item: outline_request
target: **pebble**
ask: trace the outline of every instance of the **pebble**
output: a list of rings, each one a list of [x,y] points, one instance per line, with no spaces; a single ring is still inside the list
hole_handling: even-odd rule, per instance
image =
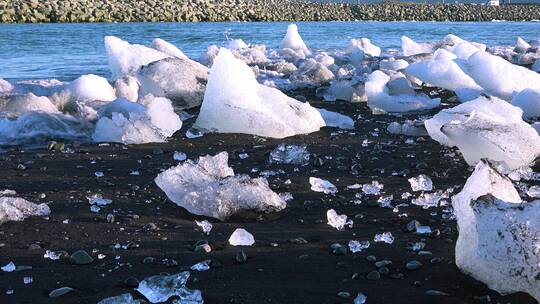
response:
[[[338,243],[335,243],[330,246],[331,253],[332,253],[335,255],[344,255],[346,254],[348,250],[347,247],[342,245]]]
[[[381,275],[378,271],[374,270],[374,271],[369,272],[366,277],[369,280],[379,280],[381,276]]]
[[[370,255],[366,257],[366,260],[369,262],[376,262],[377,260],[377,258],[375,256],[371,255]]]
[[[82,250],[78,250],[71,255],[69,260],[71,264],[80,265],[84,265],[91,264],[94,260],[86,251]]]
[[[241,250],[237,252],[235,258],[236,262],[242,264],[247,262],[248,257],[246,253],[242,250]]]
[[[405,267],[408,270],[412,270],[410,271],[416,270],[422,267],[424,265],[420,262],[415,260],[408,262]]]
[[[130,276],[124,280],[124,284],[125,286],[130,288],[134,288],[138,287],[139,283],[139,280],[136,278],[132,276]]]

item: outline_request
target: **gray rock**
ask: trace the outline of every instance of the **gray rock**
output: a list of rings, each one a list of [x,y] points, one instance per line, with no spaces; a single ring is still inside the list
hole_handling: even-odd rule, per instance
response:
[[[411,271],[419,269],[424,265],[420,262],[415,260],[408,262],[405,267],[406,269]]]
[[[86,251],[82,250],[78,250],[71,255],[69,260],[71,264],[80,265],[84,265],[91,264],[94,260]]]
[[[57,298],[74,291],[74,289],[70,287],[61,287],[54,290],[49,293],[49,298]]]
[[[378,271],[374,270],[374,271],[369,272],[366,277],[369,280],[379,280],[381,276],[381,275]]]

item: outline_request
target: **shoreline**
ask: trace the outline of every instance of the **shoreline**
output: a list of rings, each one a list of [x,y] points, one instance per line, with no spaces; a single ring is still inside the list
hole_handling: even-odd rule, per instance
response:
[[[0,23],[64,23],[105,22],[212,22],[235,21],[450,21],[491,21],[495,20],[514,21],[529,21],[540,20],[540,4],[509,4],[498,6],[490,6],[475,4],[435,4],[387,3],[365,4],[322,3],[286,0],[275,1],[253,0],[225,0],[218,3],[208,0],[191,0],[187,1],[165,0],[158,4],[155,0],[138,0],[130,1],[124,0],[94,1],[56,0],[43,1],[29,0],[0,0]]]

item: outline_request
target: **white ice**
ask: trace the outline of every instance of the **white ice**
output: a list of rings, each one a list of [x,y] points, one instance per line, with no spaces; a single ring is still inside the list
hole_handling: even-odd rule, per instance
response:
[[[350,54],[351,53],[356,49],[357,49],[361,50],[364,54],[367,54],[373,57],[379,57],[381,54],[381,48],[371,43],[371,41],[367,38],[362,38],[358,39],[351,39],[347,50]]]
[[[327,223],[338,230],[342,230],[346,226],[352,227],[353,225],[353,221],[347,218],[347,215],[340,215],[333,209],[331,209],[327,211]]]
[[[181,50],[172,44],[162,39],[158,38],[157,38],[152,41],[150,47],[160,52],[170,56],[175,57],[179,59],[185,59],[183,60],[189,59]]]
[[[280,46],[282,50],[291,50],[296,53],[305,58],[306,57],[311,55],[310,51],[304,42],[298,31],[298,28],[296,24],[289,24],[286,35],[282,41]]]
[[[523,112],[523,117],[529,119],[536,118],[540,118],[540,89],[535,90],[533,89],[526,89],[516,94],[512,99],[512,105],[521,108]]]
[[[9,195],[7,196],[0,196],[0,224],[10,221],[22,221],[26,218],[32,216],[38,216],[42,217],[50,215],[50,208],[44,203],[40,204],[36,204],[19,197]]]
[[[434,45],[429,43],[418,43],[406,36],[402,36],[401,38],[401,42],[402,52],[404,56],[411,56],[415,55],[420,54],[432,53],[434,49]]]
[[[322,179],[313,177],[309,177],[309,182],[311,186],[311,190],[317,192],[322,192],[322,193],[335,195],[338,191],[335,185],[334,185],[330,182],[327,180]]]
[[[307,103],[303,103],[287,96],[275,88],[267,87],[258,83],[251,69],[243,62],[235,58],[229,50],[222,49],[216,58],[211,69],[201,109],[194,126],[208,132],[231,133],[243,133],[278,138],[282,138],[298,134],[304,134],[317,131],[326,124],[318,111]]]
[[[228,241],[230,245],[235,246],[252,246],[255,242],[253,235],[244,229],[242,228],[237,228],[231,235]]]

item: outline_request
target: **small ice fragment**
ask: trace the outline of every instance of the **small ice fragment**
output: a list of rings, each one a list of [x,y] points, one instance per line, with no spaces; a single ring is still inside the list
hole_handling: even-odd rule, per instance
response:
[[[336,211],[333,209],[331,209],[327,211],[327,215],[328,225],[329,225],[337,229],[337,230],[341,230],[346,226],[352,227],[353,223],[353,221],[352,220],[348,220],[346,215],[338,215]]]
[[[207,260],[206,260],[193,265],[190,269],[194,271],[198,271],[201,272],[206,271],[210,269],[209,261]]]
[[[232,234],[229,239],[229,241],[230,245],[235,246],[252,246],[255,242],[253,235],[244,229],[240,228],[237,228]]]
[[[380,191],[383,189],[384,185],[381,184],[377,181],[372,181],[372,183],[370,184],[363,184],[362,186],[362,190],[364,194],[371,195],[380,195]]]
[[[385,233],[375,235],[374,240],[376,242],[384,242],[388,244],[392,244],[394,242],[394,238],[391,232],[383,232]]]
[[[98,213],[101,209],[100,207],[96,205],[92,205],[90,208],[90,211],[96,213]]]
[[[435,193],[423,193],[416,198],[411,201],[411,203],[418,206],[422,206],[425,210],[431,207],[437,207],[442,197],[442,192],[439,191]]]
[[[47,258],[53,260],[59,260],[62,255],[62,252],[60,251],[54,251],[46,250],[45,255],[44,253],[44,258]]]
[[[88,197],[87,198],[89,202],[89,204],[93,205],[102,206],[108,205],[112,203],[112,200],[110,199],[106,199],[100,194],[93,194],[92,196]]]
[[[192,127],[186,131],[186,137],[189,139],[193,139],[201,137],[204,135],[199,129],[195,128]]]
[[[390,195],[386,196],[381,196],[378,200],[379,206],[382,208],[391,208],[392,206],[391,204],[393,200],[393,195]]]
[[[431,227],[427,226],[417,226],[416,229],[416,233],[419,234],[431,234],[432,232]]]
[[[364,294],[360,292],[359,292],[357,296],[354,300],[354,304],[365,304],[367,300],[367,296]]]
[[[431,178],[424,174],[422,174],[415,177],[412,177],[408,179],[409,182],[413,191],[432,191],[433,187]]]
[[[176,150],[173,156],[173,159],[177,161],[183,161],[187,159],[187,157],[186,153],[181,152],[177,151]]]
[[[195,220],[195,221],[197,225],[198,226],[202,228],[204,234],[209,235],[211,231],[213,226],[212,225],[209,221],[206,220],[200,221]]]
[[[531,197],[532,198],[540,198],[540,186],[531,186],[527,191],[527,195]]]
[[[271,151],[268,162],[270,164],[276,163],[281,164],[307,165],[309,162],[310,154],[307,150],[307,145],[290,145],[280,144],[277,148]]]
[[[347,189],[353,190],[362,188],[362,185],[361,185],[357,183],[356,184],[350,185],[347,186]]]
[[[237,156],[242,160],[247,159],[249,156],[250,155],[246,153],[242,153]]]
[[[138,287],[136,290],[148,299],[152,303],[159,303],[167,301],[170,297],[177,296],[180,298],[180,303],[201,304],[203,303],[202,297],[199,290],[190,290],[185,285],[190,275],[189,271],[185,271],[180,273],[172,275],[159,275],[148,277],[139,283]]]
[[[284,192],[286,193],[281,193],[279,194],[282,199],[286,202],[292,201],[294,197],[293,196],[290,192]]]
[[[140,174],[140,172],[135,170],[133,171],[132,172],[131,170],[130,175],[135,176],[139,176]]]
[[[350,240],[348,244],[349,248],[349,249],[352,253],[356,253],[361,252],[370,247],[370,242],[368,241],[362,241]]]
[[[2,271],[7,272],[13,272],[16,268],[15,264],[13,262],[9,262],[8,264],[2,267],[1,266]]]
[[[24,278],[23,276],[23,283],[25,284],[29,284],[33,283],[33,277],[29,276],[25,276]]]
[[[10,221],[22,221],[26,218],[30,216],[48,216],[50,213],[50,209],[47,205],[43,203],[39,205],[28,201],[22,198],[16,197],[4,196],[0,196],[0,224]]]
[[[104,173],[100,171],[96,171],[98,172],[95,172],[95,176],[99,178],[104,176]]]
[[[402,194],[401,197],[401,198],[405,200],[411,197],[412,195],[411,193],[407,192],[406,192]]]
[[[326,194],[330,194],[335,195],[338,191],[336,187],[331,183],[329,181],[313,177],[309,177],[309,181],[311,185],[311,190],[315,191],[316,192],[322,192]]]
[[[133,299],[133,297],[130,293],[126,293],[118,296],[106,298],[98,302],[98,304],[140,304],[140,301]]]

